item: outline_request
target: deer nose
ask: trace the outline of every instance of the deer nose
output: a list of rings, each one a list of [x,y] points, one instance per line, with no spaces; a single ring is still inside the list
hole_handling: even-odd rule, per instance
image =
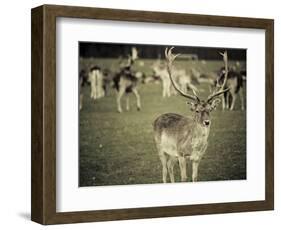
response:
[[[203,123],[206,127],[207,126],[210,124],[210,121],[208,120],[204,120]]]

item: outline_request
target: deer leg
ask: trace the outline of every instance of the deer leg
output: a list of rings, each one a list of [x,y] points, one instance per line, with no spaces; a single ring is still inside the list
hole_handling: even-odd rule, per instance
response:
[[[132,91],[136,97],[137,101],[137,110],[140,111],[141,109],[141,105],[140,96],[136,88],[133,88]]]
[[[228,92],[226,92],[225,97],[225,101],[226,99],[225,104],[227,111],[229,108],[229,100],[230,96]]]
[[[126,110],[129,111],[130,109],[129,96],[130,95],[126,94]]]
[[[192,181],[195,182],[197,181],[198,175],[198,171],[199,161],[195,160],[197,161],[192,161]]]
[[[232,101],[230,110],[234,110],[234,108],[237,96],[235,92],[232,94]]]
[[[240,88],[239,93],[241,104],[241,110],[243,111],[245,108],[244,101],[243,88]]]
[[[179,163],[181,174],[181,181],[183,182],[187,181],[186,166],[186,161],[185,157],[181,156],[177,159],[179,159]]]
[[[100,94],[100,88],[97,82],[96,84],[96,99],[99,99],[100,97],[101,92]]]
[[[103,86],[103,81],[101,77],[99,87],[99,98],[101,98],[105,96],[105,92]]]
[[[166,94],[166,89],[164,81],[162,81],[162,97],[165,98]]]
[[[94,99],[94,87],[91,82],[91,89],[90,98],[93,99]]]
[[[226,102],[224,93],[221,97],[222,101],[222,109],[225,110],[226,108]]]
[[[162,177],[163,183],[167,183],[167,172],[168,174],[167,165],[167,158],[164,152],[160,151],[159,154],[162,165]]]
[[[167,98],[168,97],[172,96],[171,95],[171,84],[169,80],[166,82]]]
[[[170,96],[173,95],[177,95],[177,92],[174,87],[170,84],[169,88]]]
[[[100,86],[97,86],[97,98],[101,98],[102,96],[102,91]]]
[[[213,88],[210,84],[209,86],[209,93],[211,94],[213,92]]]
[[[79,108],[81,111],[83,104],[83,94],[80,94],[80,101]]]
[[[98,99],[98,90],[97,79],[96,77],[94,81],[93,84],[94,82],[93,87],[93,93],[94,97],[93,95],[94,100]]]
[[[177,160],[175,157],[170,156],[170,157],[167,163],[169,175],[170,176],[170,180],[173,184],[175,182],[174,175],[174,166]]]
[[[118,90],[116,101],[117,99],[117,109],[120,114],[122,111],[121,103],[121,99],[122,97],[125,92],[125,87],[120,87],[119,92]]]
[[[170,95],[169,90],[169,85],[166,79],[163,79],[163,83],[162,81],[163,87],[163,95],[162,93],[163,98],[168,97],[169,97],[169,93]]]

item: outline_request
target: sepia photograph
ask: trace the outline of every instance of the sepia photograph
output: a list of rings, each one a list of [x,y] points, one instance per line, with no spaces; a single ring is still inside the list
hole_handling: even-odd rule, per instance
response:
[[[31,63],[31,134],[31,220],[41,224],[58,224],[168,217],[274,210],[274,34],[274,19],[184,13],[73,6],[43,5],[32,9],[31,16]]]
[[[186,183],[243,180],[247,179],[246,163],[247,157],[246,127],[247,97],[246,85],[247,79],[247,50],[228,47],[205,47],[162,45],[104,43],[86,41],[78,43],[79,53],[79,70],[77,78],[79,82],[79,146],[79,187],[168,183],[175,183],[182,182]]]

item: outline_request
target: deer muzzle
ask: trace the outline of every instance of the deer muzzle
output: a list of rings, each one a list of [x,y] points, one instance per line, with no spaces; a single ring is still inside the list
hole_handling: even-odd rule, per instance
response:
[[[203,122],[204,126],[209,126],[210,124],[210,120],[204,120]]]

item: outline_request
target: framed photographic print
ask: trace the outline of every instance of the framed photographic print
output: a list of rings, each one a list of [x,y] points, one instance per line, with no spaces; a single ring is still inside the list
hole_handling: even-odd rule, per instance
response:
[[[32,10],[32,204],[31,219],[42,224],[53,224],[147,218],[267,210],[274,210],[274,86],[274,21],[270,19],[247,18],[109,9],[50,5],[43,5]]]

